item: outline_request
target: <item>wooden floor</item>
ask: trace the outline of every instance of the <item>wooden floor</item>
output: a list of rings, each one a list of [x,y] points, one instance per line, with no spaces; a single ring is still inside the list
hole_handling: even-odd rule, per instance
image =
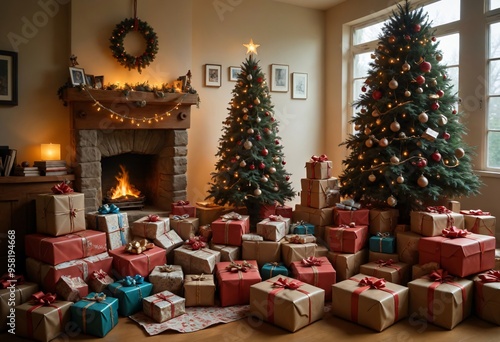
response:
[[[103,339],[81,334],[73,334],[69,333],[70,337],[56,339],[52,341],[81,341],[132,342],[157,342],[161,341],[178,342],[219,341],[217,342],[256,341],[290,342],[301,341],[337,341],[376,342],[405,342],[422,341],[431,342],[435,341],[444,342],[450,341],[457,342],[500,342],[500,327],[491,324],[472,316],[450,331],[422,322],[410,322],[409,319],[404,319],[393,326],[380,333],[343,320],[326,313],[324,319],[294,333],[290,333],[270,324],[248,318],[231,323],[214,326],[198,332],[181,334],[176,332],[166,332],[153,336],[147,335],[143,329],[129,318],[120,318],[119,324]],[[0,335],[0,341],[18,342],[27,341],[5,333]]]

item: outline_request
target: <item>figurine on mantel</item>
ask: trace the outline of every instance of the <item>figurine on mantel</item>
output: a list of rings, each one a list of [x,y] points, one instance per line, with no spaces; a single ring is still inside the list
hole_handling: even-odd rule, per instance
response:
[[[70,62],[72,67],[74,67],[80,64],[77,61],[77,56],[73,54],[70,57]]]

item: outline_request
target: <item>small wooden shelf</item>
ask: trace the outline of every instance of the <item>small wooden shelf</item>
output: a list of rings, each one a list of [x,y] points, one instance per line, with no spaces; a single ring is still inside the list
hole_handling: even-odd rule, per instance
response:
[[[0,184],[10,184],[31,183],[49,183],[54,182],[71,181],[75,180],[75,174],[66,174],[68,175],[54,176],[14,176],[0,177]]]

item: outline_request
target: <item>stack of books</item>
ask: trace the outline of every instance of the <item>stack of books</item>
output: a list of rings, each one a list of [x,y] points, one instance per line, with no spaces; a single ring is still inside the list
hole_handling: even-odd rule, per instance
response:
[[[16,160],[17,150],[15,149],[11,149],[7,146],[0,146],[0,175],[3,176],[7,176],[11,175],[16,164]]]
[[[14,170],[14,176],[40,176],[40,172],[38,167],[34,166],[32,167],[28,167],[16,166]]]
[[[64,160],[51,160],[49,161],[35,161],[34,164],[39,170],[42,175],[49,176],[55,176],[64,175],[68,174],[68,170],[67,168],[66,161]]]

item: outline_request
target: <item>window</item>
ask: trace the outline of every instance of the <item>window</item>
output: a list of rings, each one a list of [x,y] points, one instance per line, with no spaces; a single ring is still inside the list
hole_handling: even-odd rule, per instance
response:
[[[500,168],[500,22],[494,22],[489,25],[488,30],[488,76],[487,109],[487,147],[486,152],[487,168]]]

